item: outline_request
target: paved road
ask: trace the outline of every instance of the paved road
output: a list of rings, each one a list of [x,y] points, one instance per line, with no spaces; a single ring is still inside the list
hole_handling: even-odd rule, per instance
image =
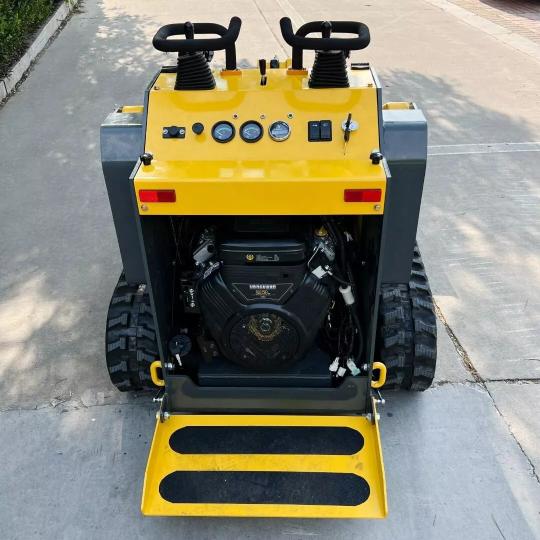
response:
[[[540,383],[540,211],[540,107],[538,92],[540,65],[534,55],[522,52],[431,1],[409,0],[362,3],[342,1],[328,10],[328,1],[249,0],[190,2],[88,0],[45,53],[19,91],[0,111],[0,147],[2,151],[0,218],[0,538],[286,538],[318,537],[527,539],[540,538]],[[153,407],[146,397],[129,398],[113,391],[103,367],[104,320],[109,298],[121,268],[99,161],[98,123],[116,104],[141,102],[143,88],[163,57],[150,46],[151,35],[160,24],[188,19],[224,22],[235,13],[245,21],[237,49],[243,63],[288,51],[278,35],[278,19],[287,13],[295,23],[324,18],[364,20],[374,36],[370,48],[355,56],[377,65],[387,99],[415,100],[430,120],[430,158],[419,237],[440,311],[438,384],[423,395],[390,395],[381,420],[391,516],[384,522],[264,520],[143,519],[138,512],[138,500],[153,421]]]

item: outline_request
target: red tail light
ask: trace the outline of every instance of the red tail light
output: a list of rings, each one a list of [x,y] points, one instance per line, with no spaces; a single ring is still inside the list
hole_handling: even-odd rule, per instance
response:
[[[382,194],[380,189],[344,189],[344,202],[380,202]]]
[[[139,190],[139,200],[142,202],[151,202],[153,203],[158,202],[167,203],[176,202],[176,195],[175,190]]]

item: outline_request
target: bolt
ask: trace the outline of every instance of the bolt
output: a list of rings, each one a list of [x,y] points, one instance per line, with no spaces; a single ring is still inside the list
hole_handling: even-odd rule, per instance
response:
[[[163,415],[163,419],[166,420],[170,418],[170,413],[168,412],[164,412]]]
[[[266,118],[265,114],[261,114],[260,117],[261,120],[264,120]]]
[[[164,128],[166,129],[163,129],[163,134],[166,135],[168,134],[168,129]]]
[[[193,302],[191,302],[190,305],[191,308],[194,308],[196,304]]]
[[[146,204],[142,204],[141,206],[141,210],[144,211],[148,211],[148,206]]]
[[[290,112],[290,113],[287,114],[287,116],[290,120],[291,119],[294,117],[294,114]]]
[[[154,90],[156,90],[156,91],[160,90],[159,86],[155,85],[157,86],[154,86]]]
[[[238,119],[239,115],[236,113],[233,114],[233,119]]]
[[[374,206],[374,210],[379,211],[381,209],[381,205],[377,204],[375,205]]]

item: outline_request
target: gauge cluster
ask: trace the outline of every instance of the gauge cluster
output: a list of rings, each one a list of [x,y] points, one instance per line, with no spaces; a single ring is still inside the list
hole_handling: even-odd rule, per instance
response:
[[[260,140],[264,135],[265,130],[261,124],[254,120],[250,120],[243,123],[239,129],[239,135],[242,140],[247,143],[254,143]],[[236,135],[236,128],[230,121],[219,121],[213,125],[211,132],[213,139],[217,142],[222,143],[226,143],[234,139]],[[289,138],[291,132],[291,128],[287,122],[279,120],[272,123],[268,128],[268,136],[273,140],[279,142],[283,141]]]

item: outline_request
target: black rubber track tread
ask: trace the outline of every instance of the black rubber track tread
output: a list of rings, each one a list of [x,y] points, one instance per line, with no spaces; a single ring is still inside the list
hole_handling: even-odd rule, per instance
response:
[[[114,291],[108,310],[106,330],[106,361],[108,370],[112,383],[121,391],[156,390],[155,386],[151,380],[149,367],[151,362],[159,358],[154,323],[149,297],[144,286],[131,285],[126,282],[122,273]]]
[[[431,292],[419,249],[415,245],[409,284],[382,285],[379,309],[378,349],[380,360],[387,366],[387,380],[383,389],[404,389],[416,391],[423,391],[431,385],[435,374],[437,351],[436,343],[437,335],[435,312]]]

